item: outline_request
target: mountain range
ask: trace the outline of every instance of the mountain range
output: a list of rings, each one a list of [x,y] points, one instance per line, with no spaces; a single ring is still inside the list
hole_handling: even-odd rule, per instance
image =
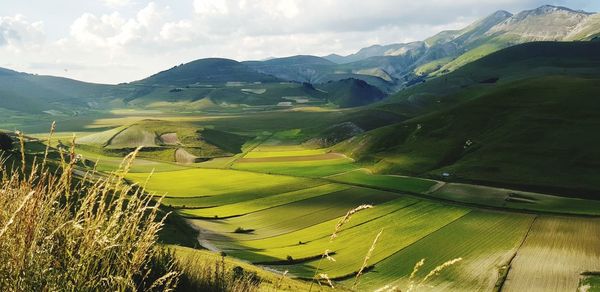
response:
[[[259,61],[240,62],[226,59],[201,59],[160,72],[142,80],[115,86],[92,84],[60,78],[19,73],[5,69],[0,72],[0,82],[3,97],[0,107],[10,110],[32,112],[64,111],[68,109],[85,110],[132,104],[140,105],[149,100],[180,101],[194,102],[210,96],[210,103],[246,103],[250,105],[276,104],[284,101],[280,97],[296,94],[295,89],[287,93],[283,90],[276,91],[283,96],[272,96],[260,94],[241,99],[232,97],[234,92],[226,86],[248,84],[306,83],[329,89],[304,93],[308,97],[336,104],[336,98],[329,99],[322,91],[351,92],[354,100],[344,104],[349,105],[362,105],[382,99],[379,93],[376,98],[364,96],[364,92],[382,92],[388,95],[435,77],[447,74],[469,63],[494,52],[518,44],[536,41],[583,41],[592,40],[600,36],[600,14],[577,11],[563,7],[545,5],[536,9],[513,14],[506,11],[498,11],[460,30],[443,31],[425,40],[403,44],[373,45],[346,56],[330,55],[323,57],[303,55]],[[261,90],[248,88],[247,94]]]

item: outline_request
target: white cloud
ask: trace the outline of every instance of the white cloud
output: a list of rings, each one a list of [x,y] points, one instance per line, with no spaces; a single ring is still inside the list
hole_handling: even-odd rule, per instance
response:
[[[12,16],[0,17],[0,47],[6,47],[12,50],[28,49],[39,47],[45,40],[45,35],[42,21],[30,22],[22,15]]]
[[[90,13],[85,13],[73,22],[70,29],[70,35],[76,40],[84,44],[93,45],[115,49],[123,47],[132,44],[137,44],[142,45],[152,40],[156,35],[156,31],[160,31],[163,20],[163,11],[168,11],[168,8],[159,9],[155,3],[151,2],[138,12],[134,18],[125,18],[119,12],[115,12],[98,16]]]

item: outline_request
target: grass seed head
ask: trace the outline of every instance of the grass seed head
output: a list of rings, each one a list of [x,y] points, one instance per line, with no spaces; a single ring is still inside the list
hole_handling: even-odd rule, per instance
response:
[[[353,215],[358,212],[367,209],[373,208],[373,205],[363,204],[347,212],[344,217],[341,218],[336,225],[332,234],[330,238],[330,241],[332,241],[337,237],[337,233],[340,231],[344,224],[348,223]]]

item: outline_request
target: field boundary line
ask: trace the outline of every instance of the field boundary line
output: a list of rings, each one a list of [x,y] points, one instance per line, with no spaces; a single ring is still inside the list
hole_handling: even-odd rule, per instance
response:
[[[324,179],[330,179],[334,177],[343,175],[354,172],[359,171],[366,171],[372,174],[367,168],[356,168],[358,169],[349,170],[341,173],[337,173],[321,177]]]
[[[313,227],[322,223],[324,222],[318,222],[320,223],[315,223],[302,228],[290,231],[286,231],[282,233],[275,235],[269,235],[264,237],[251,239],[243,239],[237,240],[235,241],[242,242],[246,242],[267,239],[288,234],[304,229]],[[408,206],[401,207],[392,212],[382,215],[375,219],[379,219],[386,216],[413,205],[418,203],[420,202],[415,202],[413,203],[412,203]],[[321,209],[322,210],[312,212],[306,214],[312,214],[323,211],[324,210],[330,209],[333,207],[327,207],[329,208]],[[340,216],[329,219],[326,221],[334,220],[343,217],[343,215],[340,215]],[[203,219],[186,218],[186,219],[195,220],[205,220]],[[392,201],[394,200],[390,200],[385,203]],[[329,235],[326,236],[330,236],[330,233]],[[221,234],[223,233],[218,233]],[[319,239],[321,238],[316,238]]]
[[[401,210],[412,206],[418,203],[417,201],[406,206],[401,207],[394,210],[388,213],[380,215],[370,219],[363,222],[342,230],[340,233],[346,230],[352,230],[352,229],[372,222],[391,215],[392,214]],[[328,235],[321,236],[308,241],[303,241],[303,243],[309,243],[320,239],[327,238],[331,236],[331,234],[326,234]],[[286,245],[273,248],[273,249],[291,247],[298,245],[296,244],[292,244],[290,245]],[[309,227],[312,227],[316,225],[313,225]],[[337,219],[336,217],[335,219],[331,219],[333,220]],[[252,240],[247,240],[250,241],[254,241]],[[340,217],[337,218],[341,218],[341,215]],[[296,230],[299,231],[301,230]],[[297,231],[292,231],[295,232]],[[288,234],[290,233],[285,233]],[[267,237],[270,238],[272,237]]]
[[[322,176],[321,180],[360,187],[394,193],[400,195],[406,195],[421,199],[428,200],[448,205],[459,206],[476,209],[512,213],[520,214],[541,215],[558,216],[582,218],[600,218],[600,215],[588,214],[565,213],[548,211],[541,211],[503,207],[498,207],[485,205],[474,203],[463,202],[454,200],[437,197],[431,195],[426,192],[422,193],[412,191],[393,189],[388,187],[384,187],[364,184],[340,181]],[[413,177],[419,179],[419,177]]]
[[[514,254],[511,257],[508,261],[506,265],[506,270],[498,280],[495,286],[494,292],[500,292],[504,290],[505,284],[508,279],[508,276],[511,270],[512,264],[514,260],[525,243],[536,221],[539,217],[538,215],[535,215],[528,229],[521,242],[515,250]]]
[[[456,222],[472,212],[472,210],[468,210],[468,211],[461,215],[455,219],[443,225],[429,233],[417,239],[413,242],[399,249],[378,261],[374,263],[370,264],[375,268],[377,264],[387,259],[408,248],[427,238],[428,237],[446,227]],[[330,279],[334,280],[338,280],[338,279],[346,277],[348,275],[341,275],[343,276],[333,277]]]
[[[120,134],[131,127],[131,124],[128,125],[123,127],[124,128],[120,130],[108,139],[105,144],[102,145],[102,148],[108,147],[112,142],[113,139]],[[114,127],[117,128],[119,127]]]
[[[230,162],[225,165],[225,169],[232,169],[233,165],[239,160],[245,157],[246,155],[254,150],[271,138],[275,135],[274,134],[270,134],[270,135],[258,142],[249,149],[247,151],[243,151],[239,157],[235,158]]]
[[[427,194],[432,194],[434,193],[446,185],[448,183],[441,181],[436,181],[437,183],[424,193]]]
[[[347,190],[353,188],[353,186],[341,185],[341,189],[335,190],[331,192],[306,198],[285,203],[245,213],[215,218],[213,217],[204,217],[200,216],[196,217],[184,216],[189,219],[208,220],[220,220],[233,218],[240,217],[251,214],[275,208],[284,206],[303,201],[328,195]],[[285,193],[276,194],[271,196],[244,201],[242,202],[250,202],[252,201],[284,194],[291,192],[285,192]],[[328,183],[323,185],[319,185],[314,187],[307,188],[301,190],[307,190],[329,185]],[[194,208],[197,209],[202,209],[215,208],[213,207],[206,208]],[[220,205],[214,207],[228,206],[226,205]],[[185,209],[191,209],[189,208],[182,208]],[[234,204],[227,204],[232,205]],[[293,192],[297,191],[292,191]]]

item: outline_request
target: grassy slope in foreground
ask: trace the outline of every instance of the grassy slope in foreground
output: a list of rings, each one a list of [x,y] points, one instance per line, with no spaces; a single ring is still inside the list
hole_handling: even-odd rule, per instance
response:
[[[175,255],[183,262],[187,264],[192,271],[203,271],[208,267],[214,268],[213,266],[220,261],[224,261],[227,272],[231,271],[236,267],[241,267],[244,271],[256,273],[261,281],[258,291],[307,291],[309,287],[308,283],[291,279],[286,276],[282,276],[241,261],[228,257],[222,258],[219,254],[203,250],[195,249],[174,245],[165,246],[174,251]],[[312,288],[315,291],[323,291],[324,288],[317,286]],[[212,278],[212,276],[205,275]]]

